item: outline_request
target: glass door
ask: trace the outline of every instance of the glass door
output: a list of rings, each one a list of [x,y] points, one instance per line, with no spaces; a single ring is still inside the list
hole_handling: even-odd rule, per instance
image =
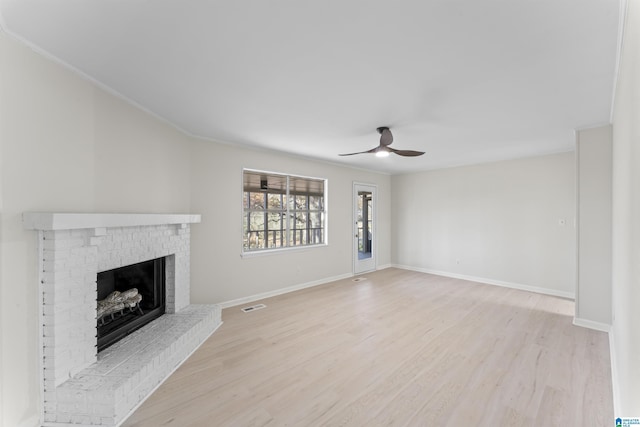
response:
[[[364,184],[354,184],[354,228],[353,232],[354,240],[354,274],[359,274],[363,272],[375,270],[376,266],[376,246],[375,235],[376,223],[375,225],[376,216],[375,207],[376,187]]]

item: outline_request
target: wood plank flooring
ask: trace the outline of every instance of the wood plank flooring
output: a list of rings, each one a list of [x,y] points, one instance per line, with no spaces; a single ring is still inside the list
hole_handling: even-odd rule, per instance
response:
[[[268,307],[248,314],[235,307],[223,310],[223,326],[124,423],[123,427],[192,426],[593,426],[612,426],[613,417],[608,335],[572,325],[574,302],[560,298],[391,268],[364,275],[367,279],[358,283],[348,279],[259,301]]]

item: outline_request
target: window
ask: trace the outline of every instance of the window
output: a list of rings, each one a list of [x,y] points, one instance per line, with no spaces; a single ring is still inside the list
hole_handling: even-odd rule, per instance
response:
[[[243,251],[247,252],[283,248],[325,244],[326,205],[325,201],[326,179],[312,178],[247,170],[243,170]]]

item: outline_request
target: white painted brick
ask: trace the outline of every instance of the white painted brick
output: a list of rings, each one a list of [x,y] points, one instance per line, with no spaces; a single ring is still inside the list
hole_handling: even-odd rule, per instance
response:
[[[70,423],[71,421],[71,416],[67,413],[60,413],[60,411],[57,415],[56,420],[56,422],[61,423]]]
[[[76,415],[72,416],[71,421],[73,424],[88,425],[90,422],[90,417],[86,415]]]
[[[55,390],[57,385],[56,383],[56,379],[54,377],[52,372],[51,374],[47,375],[45,375],[43,379],[44,385],[44,390],[47,391]],[[47,372],[44,373],[47,374]]]
[[[79,238],[56,238],[54,239],[46,239],[42,241],[43,249],[49,250],[69,249],[84,245],[84,240]]]
[[[57,410],[57,405],[55,401],[46,401],[45,399],[44,405],[44,409],[45,413],[47,413],[54,414]]]
[[[55,366],[55,347],[53,346],[51,347],[43,347],[43,358],[42,358],[44,366],[50,368],[48,369],[53,369]]]
[[[85,277],[86,273],[84,267],[87,264],[81,264],[70,270],[69,274],[71,278],[75,281],[84,282]]]
[[[53,262],[47,261],[43,261],[43,271],[42,278],[45,282],[50,283],[58,282],[62,280],[66,280],[70,278],[69,272],[61,269],[65,267],[56,266]]]
[[[106,236],[107,234],[107,228],[95,228],[92,233],[94,237],[95,236]]]
[[[69,255],[69,250],[59,249],[43,249],[43,258],[45,261],[64,260],[68,258],[70,254]]]
[[[88,248],[82,244],[72,248],[69,250],[70,256],[75,257],[83,257],[87,251]]]
[[[164,316],[104,351],[100,355],[96,355],[95,315],[96,276],[98,272],[167,255],[167,313],[189,306],[189,227],[163,225],[154,227],[133,227],[98,230],[82,230],[44,234],[43,301],[54,305],[53,310],[45,305],[43,347],[45,358],[43,362],[45,387],[49,390],[58,385],[58,392],[68,388],[70,394],[64,396],[73,398],[66,407],[52,404],[47,408],[58,411],[56,421],[64,420],[71,415],[74,421],[106,425],[114,425],[147,395],[208,333],[201,332],[213,329],[213,315],[206,316],[206,327],[191,328],[186,324],[169,326]],[[87,376],[84,372],[93,372],[99,375]]]
[[[46,316],[53,316],[55,312],[55,306],[51,304],[44,304],[43,307],[43,315]]]
[[[48,337],[55,337],[54,319],[47,320],[47,324],[43,325],[43,336]]]

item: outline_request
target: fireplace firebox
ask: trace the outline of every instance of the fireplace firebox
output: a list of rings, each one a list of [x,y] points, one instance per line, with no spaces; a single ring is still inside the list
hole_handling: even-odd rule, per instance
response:
[[[98,305],[97,328],[97,347],[99,352],[165,313],[165,257],[163,257],[97,273],[97,295]]]

